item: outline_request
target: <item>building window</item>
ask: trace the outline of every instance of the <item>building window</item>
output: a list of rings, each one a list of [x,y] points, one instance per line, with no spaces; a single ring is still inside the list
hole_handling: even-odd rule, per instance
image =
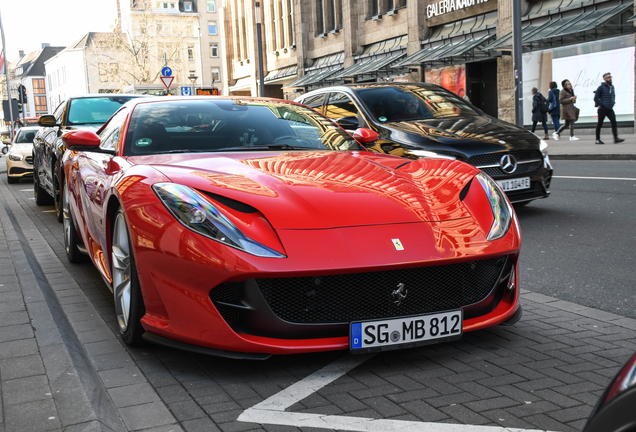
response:
[[[322,35],[329,32],[335,32],[342,28],[342,7],[341,0],[315,0],[315,35]],[[376,1],[383,1],[381,0],[370,0],[371,2]]]
[[[52,76],[50,75],[47,76],[48,85],[48,89],[51,90],[52,90]]]
[[[211,35],[217,35],[217,26],[216,21],[208,21],[208,34]]]
[[[187,12],[192,12],[192,3],[190,2],[184,2],[184,11]]]
[[[108,80],[108,72],[107,65],[104,63],[99,63],[98,66],[99,74],[99,78],[100,82],[107,82]]]
[[[193,61],[194,59],[194,46],[192,45],[188,45],[187,50],[188,55],[188,59],[189,61]]]
[[[210,43],[210,57],[219,57],[218,48],[218,43]]]
[[[216,12],[216,0],[207,0],[207,12]]]
[[[163,22],[161,21],[156,21],[156,33],[158,34],[162,34],[163,32]]]
[[[47,105],[46,96],[35,96],[34,99],[35,105],[35,109],[36,113],[41,112],[47,112]]]
[[[32,79],[33,89],[33,93],[36,94],[46,94],[45,83],[44,79],[42,78]]]
[[[220,69],[217,67],[212,67],[211,70],[211,77],[213,82],[220,82]]]
[[[315,27],[316,31],[314,32],[318,35],[325,33],[324,23],[323,18],[323,0],[316,0],[315,5]]]

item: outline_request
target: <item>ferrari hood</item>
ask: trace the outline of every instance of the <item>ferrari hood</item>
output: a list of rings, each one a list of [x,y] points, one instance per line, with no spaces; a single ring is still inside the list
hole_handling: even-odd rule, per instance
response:
[[[446,147],[460,151],[470,157],[475,154],[508,150],[514,150],[539,149],[539,137],[525,130],[503,121],[485,116],[475,116],[473,117],[456,117],[441,119],[427,119],[388,123],[383,126],[390,130],[396,140],[401,141],[400,136],[405,134],[409,136],[408,141],[425,144],[429,147],[434,146],[438,148]]]
[[[244,152],[220,155],[184,154],[129,157],[130,163],[151,165],[173,181],[207,193],[209,197],[221,196],[246,204],[257,209],[278,229],[321,229],[338,227],[454,220],[471,216],[459,199],[460,191],[478,171],[471,166],[458,161],[438,159],[424,159],[412,161],[366,152],[299,151],[295,152]]]

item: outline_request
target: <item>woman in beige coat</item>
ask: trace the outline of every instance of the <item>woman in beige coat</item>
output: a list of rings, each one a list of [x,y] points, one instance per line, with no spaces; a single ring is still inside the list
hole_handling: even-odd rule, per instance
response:
[[[557,131],[553,134],[554,139],[558,140],[562,131],[569,127],[570,129],[570,140],[573,141],[580,140],[574,134],[574,124],[578,116],[578,108],[574,105],[577,98],[570,82],[568,79],[562,81],[563,90],[560,92],[559,99],[561,106],[561,119],[565,120],[564,125]]]

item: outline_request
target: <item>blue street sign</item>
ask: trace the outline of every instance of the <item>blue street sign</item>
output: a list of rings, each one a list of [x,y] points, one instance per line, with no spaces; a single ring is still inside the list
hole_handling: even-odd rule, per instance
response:
[[[181,95],[184,96],[190,96],[192,95],[192,91],[191,87],[181,87]]]
[[[164,66],[161,71],[163,77],[164,76],[168,77],[172,76],[172,71],[170,67]]]

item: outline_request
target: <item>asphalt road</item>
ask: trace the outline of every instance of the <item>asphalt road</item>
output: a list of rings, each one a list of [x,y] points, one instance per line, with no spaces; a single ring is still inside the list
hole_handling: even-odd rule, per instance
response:
[[[521,264],[521,286],[526,289],[568,301],[636,319],[636,161],[560,161],[553,161],[555,177],[587,177],[583,178],[554,178],[552,185],[552,194],[550,198],[534,202],[517,210],[523,237]],[[601,177],[596,180],[588,177]]]

